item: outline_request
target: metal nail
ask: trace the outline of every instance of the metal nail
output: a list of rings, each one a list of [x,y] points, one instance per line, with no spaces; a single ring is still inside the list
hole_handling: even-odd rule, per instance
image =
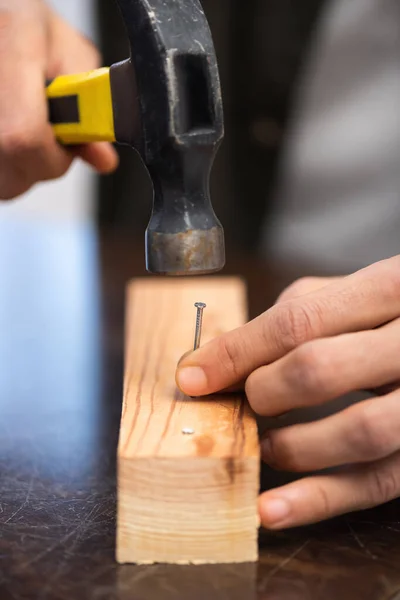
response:
[[[183,429],[182,427],[182,433],[185,434],[189,435],[194,434],[194,429],[188,427],[184,427]]]
[[[195,350],[200,347],[200,342],[202,325],[202,321],[203,311],[206,306],[206,304],[202,302],[197,302],[193,305],[197,308],[196,323],[195,335],[194,342],[194,350]]]

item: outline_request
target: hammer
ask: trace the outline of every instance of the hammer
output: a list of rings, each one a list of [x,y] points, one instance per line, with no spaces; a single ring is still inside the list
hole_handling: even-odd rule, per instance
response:
[[[173,276],[211,273],[221,269],[225,262],[224,236],[222,227],[212,208],[209,192],[209,176],[216,152],[223,137],[223,116],[221,92],[215,52],[207,20],[198,0],[117,0],[130,42],[131,57],[123,62],[78,75],[62,75],[49,82],[46,88],[50,119],[57,139],[64,144],[81,144],[96,141],[107,141],[130,145],[138,152],[147,169],[153,184],[153,210],[145,235],[146,268],[149,272]]]

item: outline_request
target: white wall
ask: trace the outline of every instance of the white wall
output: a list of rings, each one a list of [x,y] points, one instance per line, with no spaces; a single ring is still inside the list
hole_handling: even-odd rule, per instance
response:
[[[16,201],[2,204],[0,208],[0,220],[12,219],[25,220],[37,219],[42,220],[58,220],[81,221],[91,220],[94,210],[94,173],[80,161],[77,161],[68,174],[59,180],[38,184],[26,194]],[[88,37],[94,40],[94,0],[48,0],[49,4],[53,6],[58,12],[62,16]]]

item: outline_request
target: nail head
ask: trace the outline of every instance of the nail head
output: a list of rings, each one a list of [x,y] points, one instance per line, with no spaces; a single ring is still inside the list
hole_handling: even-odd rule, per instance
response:
[[[193,305],[197,308],[205,308],[206,306],[206,304],[202,302],[197,302]]]
[[[194,434],[194,429],[193,429],[189,427],[185,427],[183,428],[182,429],[182,433],[185,434],[189,435]]]

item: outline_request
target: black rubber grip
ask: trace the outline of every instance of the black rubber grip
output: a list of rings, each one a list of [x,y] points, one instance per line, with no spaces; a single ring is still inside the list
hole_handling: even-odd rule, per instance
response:
[[[80,121],[78,99],[78,95],[67,95],[69,96],[64,96],[48,98],[49,115],[49,119],[52,124],[73,123],[79,123]]]

